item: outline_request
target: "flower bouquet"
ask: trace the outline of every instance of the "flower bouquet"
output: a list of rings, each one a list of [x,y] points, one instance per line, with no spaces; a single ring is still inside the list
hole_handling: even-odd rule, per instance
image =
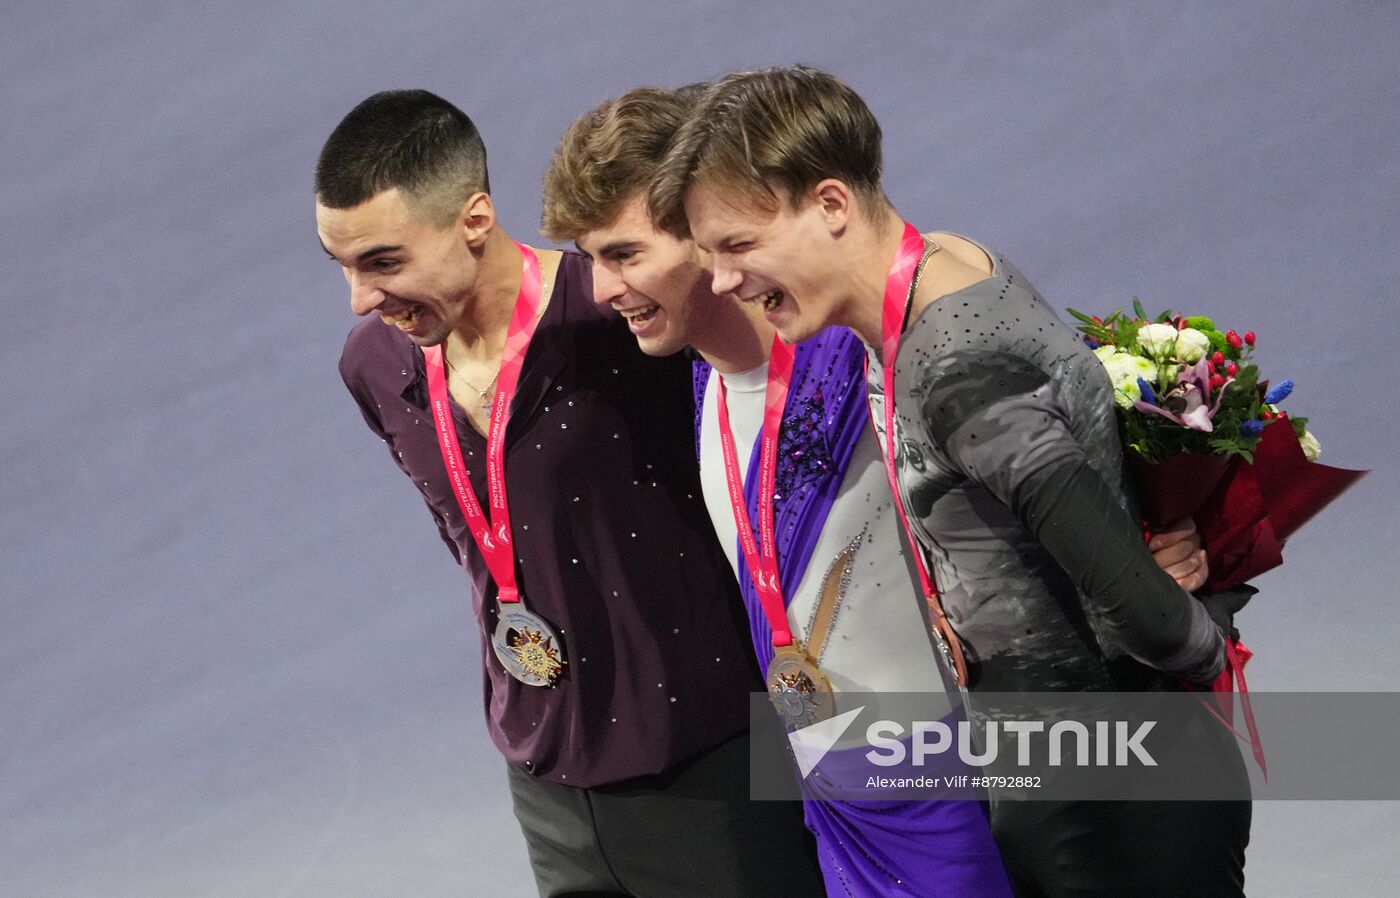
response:
[[[1281,549],[1287,538],[1365,473],[1320,465],[1320,443],[1306,430],[1307,418],[1289,416],[1278,407],[1294,388],[1291,380],[1270,387],[1253,362],[1254,332],[1221,331],[1208,316],[1176,317],[1169,311],[1150,319],[1135,297],[1133,316],[1117,310],[1104,319],[1069,310],[1110,376],[1128,455],[1149,529],[1188,515],[1194,519],[1210,561],[1210,589],[1231,589],[1282,563]]]
[[[1277,407],[1294,389],[1291,380],[1272,386],[1261,380],[1252,356],[1256,338],[1254,332],[1221,331],[1208,316],[1177,317],[1169,311],[1150,319],[1135,297],[1131,316],[1118,309],[1104,319],[1069,309],[1111,379],[1130,466],[1133,470],[1149,532],[1186,515],[1194,519],[1209,560],[1208,588],[1215,591],[1237,590],[1234,596],[1218,596],[1231,613],[1244,605],[1247,580],[1282,563],[1281,549],[1288,537],[1365,473],[1318,464],[1321,446],[1306,429],[1306,418],[1289,416]],[[1238,686],[1253,755],[1267,779],[1267,766],[1248,697],[1243,667],[1252,655],[1227,623],[1227,666],[1209,688],[1217,702],[1205,706],[1234,732],[1232,691]]]

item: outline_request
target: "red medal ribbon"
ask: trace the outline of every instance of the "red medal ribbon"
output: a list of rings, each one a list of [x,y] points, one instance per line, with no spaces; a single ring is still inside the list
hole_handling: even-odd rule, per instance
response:
[[[737,452],[727,409],[727,392],[723,377],[719,376],[718,414],[720,439],[729,494],[742,549],[761,605],[771,627],[774,647],[788,646],[793,643],[778,568],[773,500],[776,489],[776,463],[780,428],[791,381],[795,349],[775,336],[769,362],[760,455],[758,503],[760,544],[755,543],[737,458]]]
[[[471,487],[452,418],[442,345],[423,348],[433,417],[441,453],[459,505],[498,589],[498,600],[502,603],[520,602],[514,559],[504,467],[504,445],[511,404],[542,303],[542,280],[539,258],[528,248],[517,243],[523,259],[522,281],[507,335],[491,413],[487,449],[487,481],[491,518],[487,519]]]
[[[953,666],[953,673],[959,685],[966,686],[967,676],[961,647],[941,608],[938,590],[927,568],[920,545],[914,534],[905,510],[899,486],[895,457],[895,363],[912,283],[924,250],[923,238],[914,226],[906,222],[899,249],[888,273],[883,304],[882,325],[882,355],[886,444],[883,453],[887,477],[893,495],[895,508],[909,541],[923,591],[933,617],[933,626]]]

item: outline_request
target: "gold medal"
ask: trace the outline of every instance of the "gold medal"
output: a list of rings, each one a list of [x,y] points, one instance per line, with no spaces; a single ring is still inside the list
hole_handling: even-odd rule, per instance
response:
[[[776,648],[774,657],[768,666],[766,679],[770,699],[785,725],[794,729],[800,729],[830,718],[835,712],[835,701],[830,684],[826,677],[796,642]]]

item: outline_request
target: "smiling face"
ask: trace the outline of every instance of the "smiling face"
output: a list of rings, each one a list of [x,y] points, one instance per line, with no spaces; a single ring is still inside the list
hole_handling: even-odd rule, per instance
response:
[[[396,327],[419,347],[442,344],[457,324],[471,301],[476,267],[460,219],[447,227],[434,226],[396,187],[379,193],[359,205],[339,210],[318,204],[316,211],[318,233],[324,249],[340,266],[349,285],[352,310],[362,316],[377,312],[385,324]]]
[[[646,211],[644,197],[639,194],[627,201],[613,222],[580,235],[575,242],[592,260],[594,299],[598,304],[611,306],[622,314],[643,352],[653,356],[671,355],[689,345],[704,342],[707,335],[715,329],[716,316],[722,312],[719,304],[733,300],[713,295],[710,286],[711,278],[703,257],[693,242],[677,238],[656,229]]]
[[[834,322],[840,302],[837,256],[831,221],[817,200],[795,207],[780,201],[776,209],[768,209],[732,190],[702,183],[692,186],[685,195],[684,208],[696,246],[709,253],[714,274],[712,288],[715,293],[733,293],[741,302],[762,304],[764,315],[785,342],[792,343],[807,339]]]

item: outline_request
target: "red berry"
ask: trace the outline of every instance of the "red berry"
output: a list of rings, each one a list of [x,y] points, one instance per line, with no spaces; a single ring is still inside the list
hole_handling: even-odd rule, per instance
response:
[[[1225,369],[1228,376],[1233,377],[1238,373],[1238,368],[1237,363],[1231,362],[1227,364]]]
[[[1213,389],[1220,389],[1224,384],[1224,377],[1217,373],[1212,375],[1210,378],[1210,384]]]
[[[1211,360],[1214,366],[1224,364],[1225,358],[1222,352],[1217,351],[1213,353]]]
[[[1244,335],[1243,340],[1244,338],[1245,343],[1252,347],[1255,343],[1256,335],[1251,331],[1247,331]]]
[[[1260,413],[1260,417],[1264,420],[1270,420],[1274,419],[1275,414],[1271,409],[1266,408]]]
[[[1238,334],[1233,331],[1227,332],[1226,339],[1227,343],[1234,349],[1238,350],[1241,346],[1243,341]]]

